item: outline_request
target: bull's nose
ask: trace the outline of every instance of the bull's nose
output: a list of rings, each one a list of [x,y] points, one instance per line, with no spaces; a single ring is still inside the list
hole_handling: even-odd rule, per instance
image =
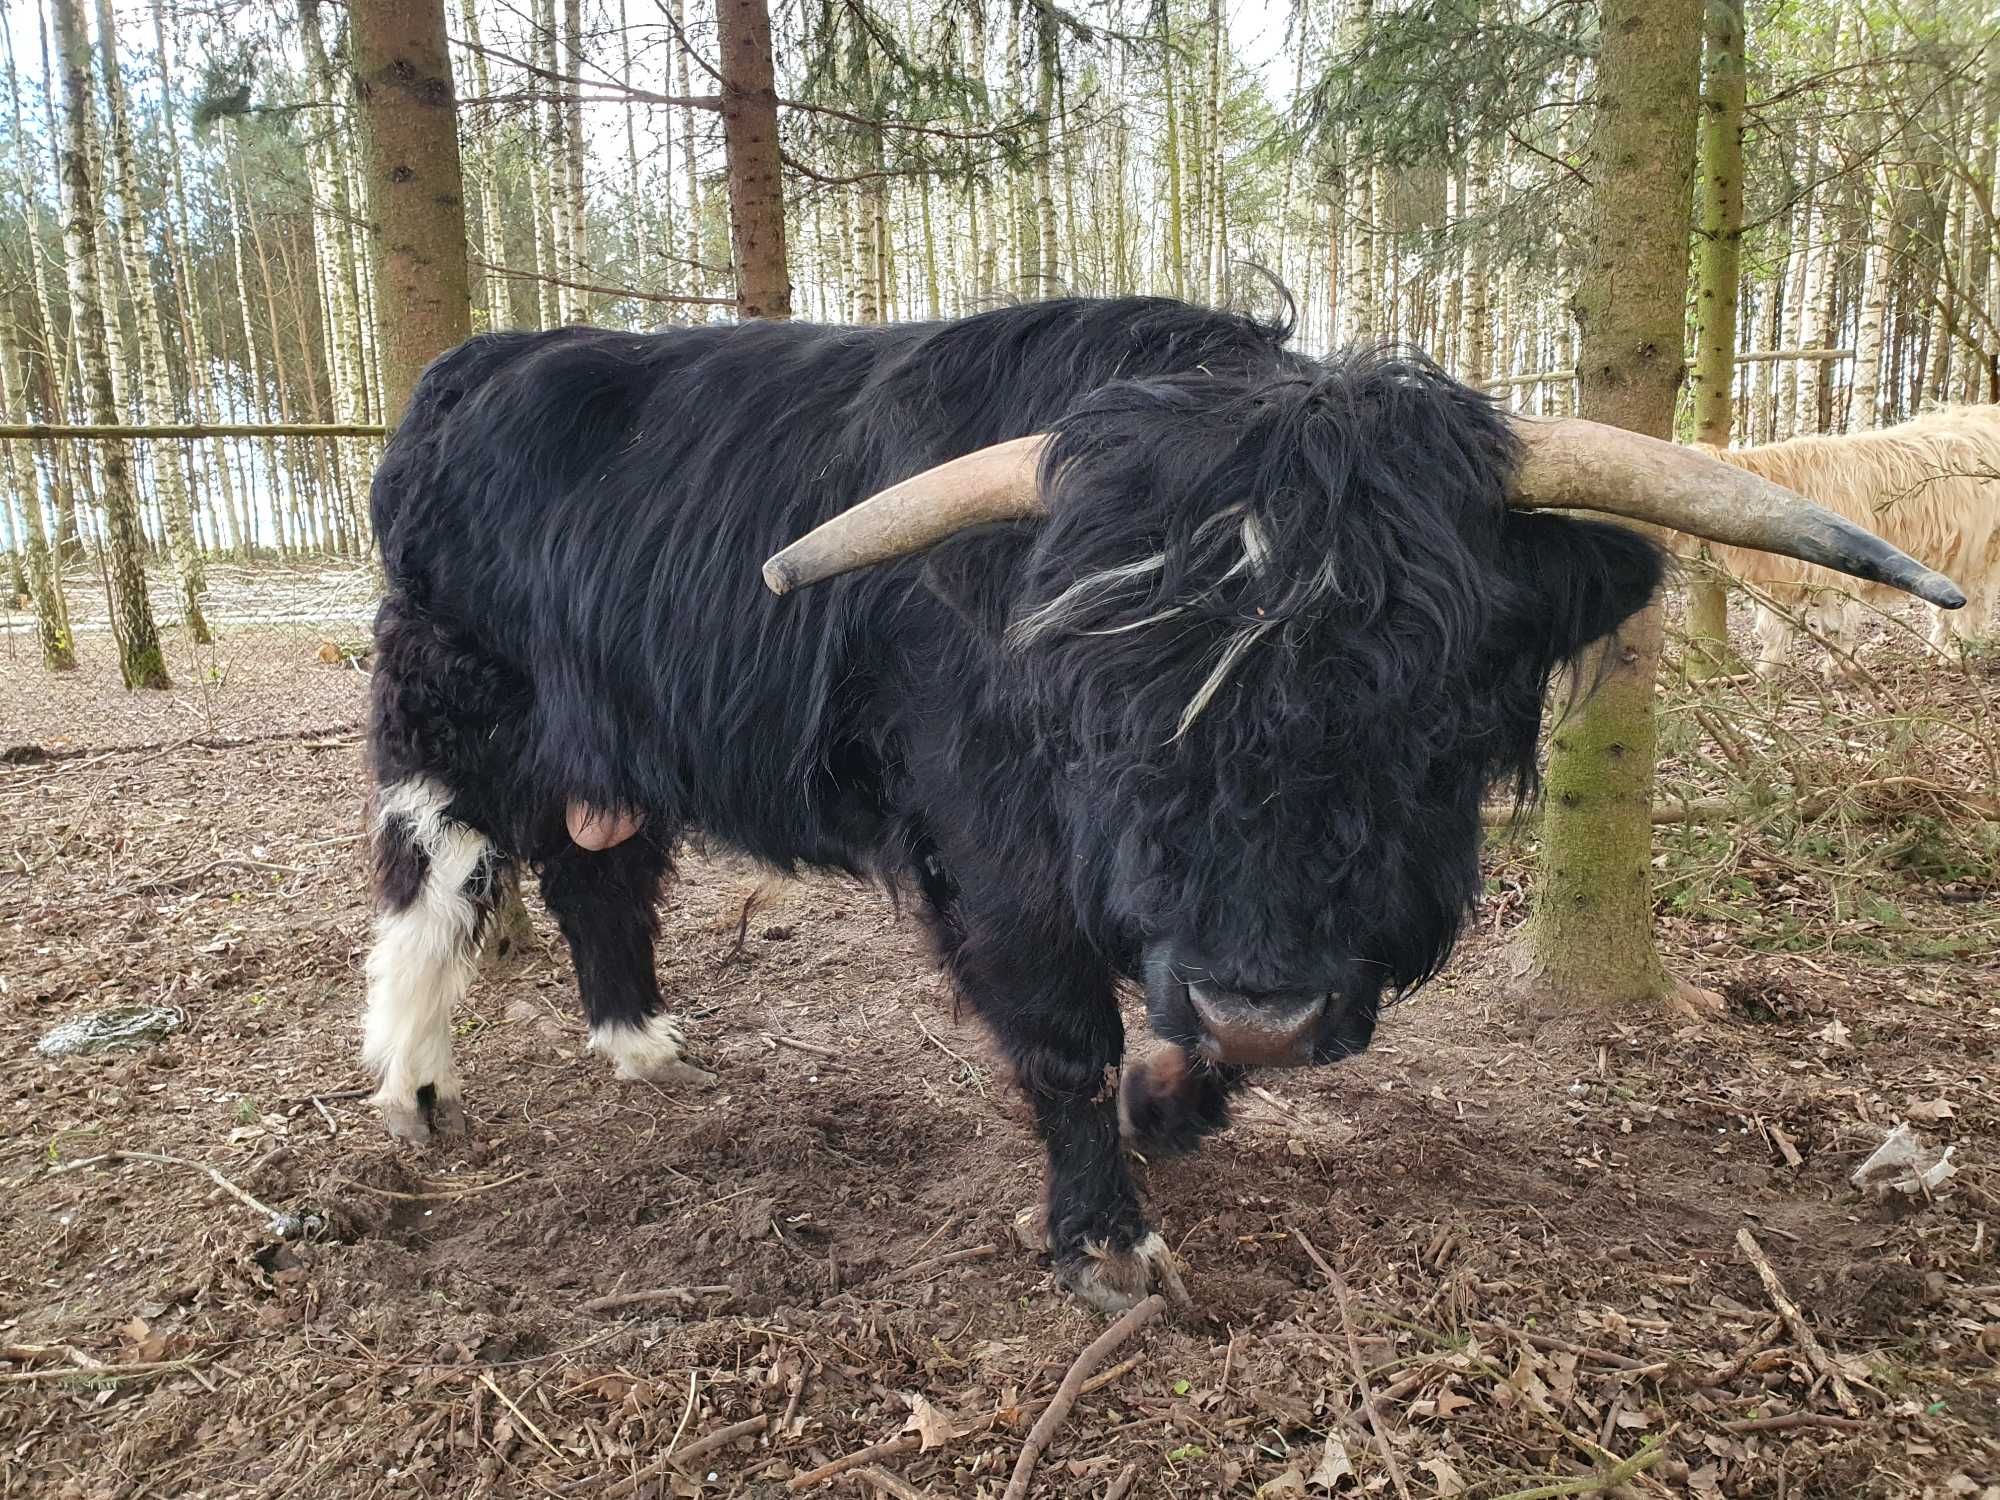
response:
[[[1293,1066],[1310,1062],[1316,1033],[1326,1005],[1326,995],[1291,997],[1249,997],[1190,983],[1187,993],[1204,1031],[1200,1047],[1213,1063],[1243,1066]]]

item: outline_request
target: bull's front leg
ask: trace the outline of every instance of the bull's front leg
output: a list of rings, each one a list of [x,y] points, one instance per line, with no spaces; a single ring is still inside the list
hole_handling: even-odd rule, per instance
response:
[[[1180,1291],[1168,1248],[1147,1220],[1123,1150],[1118,1109],[1118,1067],[1125,1041],[1111,974],[1076,944],[1027,942],[1016,931],[1004,946],[980,950],[969,942],[951,956],[960,991],[995,1030],[1030,1104],[1048,1155],[1047,1193],[1043,1209],[1046,1243],[1061,1283],[1083,1301],[1105,1312],[1123,1311],[1154,1290]]]

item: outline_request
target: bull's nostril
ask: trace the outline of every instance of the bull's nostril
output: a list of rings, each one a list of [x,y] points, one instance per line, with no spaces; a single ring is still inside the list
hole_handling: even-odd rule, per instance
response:
[[[1254,997],[1215,991],[1191,983],[1187,992],[1204,1034],[1202,1050],[1218,1063],[1282,1064],[1302,1062],[1309,1056],[1328,999],[1325,995],[1290,997]]]

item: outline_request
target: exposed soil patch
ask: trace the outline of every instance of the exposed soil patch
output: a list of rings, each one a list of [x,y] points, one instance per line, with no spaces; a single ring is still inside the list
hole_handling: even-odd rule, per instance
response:
[[[389,1142],[357,1094],[359,967],[367,930],[358,743],[346,738],[0,767],[0,1496],[94,1497],[784,1493],[788,1478],[918,1426],[880,1466],[932,1496],[999,1495],[1034,1416],[1102,1321],[1067,1301],[1010,1226],[1040,1190],[1040,1155],[1000,1067],[925,960],[917,930],[871,890],[827,880],[782,887],[744,915],[761,877],[735,859],[690,857],[672,901],[659,965],[719,1086],[694,1093],[618,1084],[584,1046],[567,958],[551,932],[477,987],[458,1028],[474,1137],[427,1153]],[[1198,1157],[1147,1170],[1147,1189],[1197,1305],[1140,1333],[1072,1412],[1036,1473],[1036,1495],[1101,1496],[1134,1467],[1133,1495],[1395,1494],[1359,1406],[1340,1305],[1294,1231],[1341,1269],[1352,1292],[1346,1312],[1409,1494],[1493,1497],[1663,1449],[1623,1493],[1808,1497],[1978,1495],[2000,1482],[2000,961],[1992,952],[1897,965],[1854,954],[1713,956],[1694,923],[1667,924],[1677,959],[1732,1003],[1720,1022],[1672,1027],[1642,1015],[1595,1038],[1534,1032],[1494,999],[1504,901],[1433,988],[1386,1019],[1373,1053],[1340,1069],[1263,1076],[1232,1129]],[[1932,1201],[1870,1202],[1846,1178],[1898,1117],[1956,1148],[1960,1171]],[[45,1060],[33,1042],[60,1020],[135,1001],[177,1007],[185,1023],[163,1042],[129,1053]],[[1817,1371],[1736,1243],[1748,1227],[1834,1366]],[[288,1239],[200,1167],[316,1232]],[[761,1416],[677,1473],[664,1455]],[[76,1165],[114,1150],[181,1158]]]

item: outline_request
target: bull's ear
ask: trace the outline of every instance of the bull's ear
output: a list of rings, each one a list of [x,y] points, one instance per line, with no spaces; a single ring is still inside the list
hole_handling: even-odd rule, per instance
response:
[[[1517,638],[1509,644],[1552,665],[1571,658],[1589,644],[1609,634],[1646,606],[1662,583],[1669,562],[1663,548],[1650,537],[1625,526],[1553,514],[1515,511],[1508,513],[1503,534],[1503,567],[1520,589],[1521,612],[1509,623]]]
[[[1007,628],[1012,601],[1016,595],[1019,567],[1036,528],[1028,524],[1000,524],[964,532],[932,550],[925,559],[921,575],[925,585],[977,632],[997,640]]]

